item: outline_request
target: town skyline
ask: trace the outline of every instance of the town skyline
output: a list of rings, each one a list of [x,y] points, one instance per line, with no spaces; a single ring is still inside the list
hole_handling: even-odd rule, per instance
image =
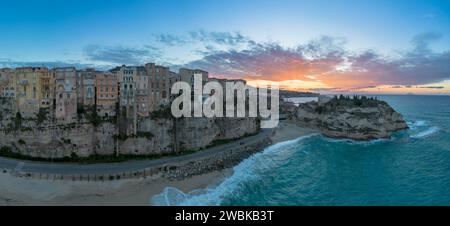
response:
[[[293,90],[330,93],[450,94],[450,69],[447,63],[450,59],[449,45],[450,41],[449,21],[450,7],[448,1],[415,1],[406,10],[402,1],[359,2],[355,1],[215,1],[207,5],[202,1],[136,1],[107,3],[100,0],[85,3],[77,1],[48,1],[6,2],[4,7],[10,9],[0,16],[0,28],[8,31],[8,35],[0,37],[0,67],[43,66],[50,67],[73,66],[80,68],[94,67],[103,71],[121,65],[141,65],[152,62],[175,69],[183,67],[202,69],[209,72],[211,77],[242,79],[255,83],[279,82],[282,88]]]

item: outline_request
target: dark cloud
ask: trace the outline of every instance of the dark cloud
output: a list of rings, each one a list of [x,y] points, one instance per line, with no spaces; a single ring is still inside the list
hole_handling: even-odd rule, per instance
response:
[[[232,46],[240,44],[248,43],[249,39],[238,32],[219,32],[200,30],[195,30],[197,31],[193,31],[189,32],[190,36],[191,39],[194,40],[202,42],[210,42],[219,44]]]
[[[418,88],[431,89],[443,89],[446,87],[442,86],[422,86]]]
[[[185,44],[189,41],[184,37],[175,35],[167,34],[157,34],[159,35],[154,35],[156,41],[167,45],[172,46]]]
[[[262,79],[280,80],[293,79],[303,79],[309,74],[314,74],[321,73],[332,70],[335,66],[343,61],[342,53],[337,46],[331,44],[329,41],[316,41],[296,48],[286,48],[276,43],[267,43],[254,45],[249,49],[241,51],[232,50],[226,51],[219,51],[206,56],[200,60],[192,62],[185,66],[203,68],[210,71],[214,74],[223,75],[227,75],[235,77],[242,77],[257,76]],[[320,45],[325,42],[328,45]]]
[[[412,39],[413,47],[410,51],[403,52],[402,56],[393,60],[385,57],[370,49],[362,52],[351,52],[345,49],[346,39],[325,36],[294,48],[287,48],[275,43],[257,43],[253,41],[247,41],[253,44],[247,49],[239,51],[233,49],[226,51],[216,51],[198,60],[189,63],[184,66],[202,68],[209,71],[214,75],[256,79],[279,80],[305,80],[308,75],[312,75],[317,79],[330,86],[348,87],[355,89],[362,87],[371,87],[381,85],[396,85],[400,84],[413,85],[420,85],[439,82],[450,79],[450,52],[435,53],[429,47],[431,43],[439,39],[441,35],[437,33],[424,33],[416,36]],[[347,63],[345,70],[338,69]]]
[[[161,48],[154,47],[152,43],[135,48],[120,46],[111,46],[91,45],[84,47],[84,54],[88,60],[100,65],[135,64],[158,61],[172,68],[187,67],[205,69],[215,76],[224,77],[271,80],[275,81],[292,80],[318,81],[330,87],[342,87],[335,90],[370,88],[380,85],[388,85],[394,88],[409,88],[415,86],[430,87],[425,84],[435,83],[450,79],[450,51],[440,52],[433,52],[429,45],[443,37],[440,33],[429,32],[417,35],[411,39],[412,48],[401,53],[400,57],[394,59],[388,58],[370,49],[364,51],[354,52],[345,49],[347,39],[325,36],[291,48],[285,47],[275,42],[259,43],[237,32],[214,32],[202,30],[195,30],[183,36],[173,35],[161,35],[155,36],[157,42],[167,45],[185,45],[190,43],[203,44],[194,51],[203,58],[181,65],[170,64],[170,59],[165,58]],[[57,62],[15,62],[8,60],[0,60],[0,66],[44,66],[57,67],[62,66],[91,67],[95,65],[88,64]],[[441,89],[437,85],[435,89]]]
[[[422,54],[426,54],[431,52],[431,50],[429,46],[432,42],[436,41],[442,38],[442,34],[434,32],[426,32],[428,33],[423,33],[419,34],[414,37],[413,38],[411,42],[415,47],[414,52],[412,53]]]
[[[191,31],[186,35],[162,34],[158,34],[154,35],[156,42],[161,43],[168,46],[173,46],[191,44],[199,43],[203,45],[207,50],[201,50],[202,54],[215,52],[216,48],[215,45],[225,46],[232,48],[241,45],[251,45],[255,43],[247,37],[243,35],[239,32],[226,32],[208,31],[201,29],[197,30]]]
[[[145,46],[141,48],[133,48],[121,46],[107,46],[93,45],[89,45],[84,48],[84,53],[88,59],[88,60],[92,61],[108,63],[115,64],[142,64],[151,61],[160,56],[160,52],[156,48],[149,46]]]

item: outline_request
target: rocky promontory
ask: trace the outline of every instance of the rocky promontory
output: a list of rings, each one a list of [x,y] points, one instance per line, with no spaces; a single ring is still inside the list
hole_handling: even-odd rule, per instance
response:
[[[299,105],[290,116],[291,120],[300,126],[317,130],[326,136],[334,138],[344,138],[356,140],[368,140],[384,138],[390,138],[393,133],[408,128],[406,123],[401,114],[397,112],[385,102],[374,98],[370,98],[363,96],[346,97],[341,95],[333,98],[320,98],[318,102],[311,102]]]

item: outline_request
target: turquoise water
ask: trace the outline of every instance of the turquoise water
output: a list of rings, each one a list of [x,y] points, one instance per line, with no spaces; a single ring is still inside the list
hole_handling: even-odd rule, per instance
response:
[[[329,139],[317,134],[299,138],[295,140],[276,144],[249,158],[233,169],[235,173],[217,186],[193,191],[186,194],[174,188],[166,188],[163,193],[152,198],[150,204],[157,205],[450,205],[450,96],[379,96],[379,98],[387,101],[393,108],[402,113],[410,126],[409,130],[397,133],[392,139],[367,142],[357,142]]]

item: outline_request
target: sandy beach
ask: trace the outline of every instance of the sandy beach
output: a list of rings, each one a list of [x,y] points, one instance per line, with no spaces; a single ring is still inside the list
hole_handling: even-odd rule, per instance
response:
[[[188,179],[179,181],[173,181],[161,178],[131,179],[115,181],[95,182],[52,181],[31,179],[16,177],[8,173],[0,173],[0,180],[2,185],[0,188],[0,205],[47,205],[51,206],[58,205],[62,205],[87,206],[94,205],[145,206],[150,205],[150,198],[162,192],[167,187],[174,187],[184,192],[188,192],[197,189],[215,185],[232,173],[232,169],[225,169],[227,170],[213,172],[202,175],[192,177]]]
[[[159,177],[153,178],[128,179],[124,180],[99,182],[59,181],[40,180],[18,177],[12,175],[8,172],[0,172],[0,180],[2,185],[0,188],[0,205],[79,205],[83,206],[88,205],[118,205],[122,206],[133,205],[139,205],[143,206],[150,205],[150,200],[153,196],[161,193],[167,187],[174,187],[184,192],[188,192],[197,189],[201,189],[216,185],[222,181],[233,173],[233,169],[226,169],[221,171],[217,171],[193,177],[179,181],[175,180],[173,181]],[[312,133],[313,131],[300,128],[295,125],[288,122],[280,122],[279,126],[272,137],[273,143],[294,139],[298,137]]]
[[[303,136],[314,133],[317,133],[317,131],[305,128],[300,127],[295,124],[288,121],[281,121],[279,124],[277,129],[276,129],[274,134],[271,139],[272,139],[273,143],[277,143],[289,140],[292,140],[297,138]]]

